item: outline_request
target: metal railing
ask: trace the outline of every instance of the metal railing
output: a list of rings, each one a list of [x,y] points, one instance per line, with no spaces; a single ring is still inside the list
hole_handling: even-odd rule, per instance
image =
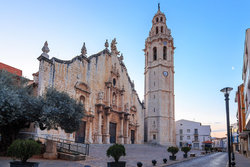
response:
[[[66,152],[71,152],[77,154],[89,155],[89,144],[79,143],[75,142],[75,141],[62,138],[55,136],[57,135],[45,134],[40,134],[29,132],[20,132],[21,135],[25,135],[25,138],[32,138],[36,140],[42,139],[47,140],[51,140],[57,143],[57,148],[59,151]]]

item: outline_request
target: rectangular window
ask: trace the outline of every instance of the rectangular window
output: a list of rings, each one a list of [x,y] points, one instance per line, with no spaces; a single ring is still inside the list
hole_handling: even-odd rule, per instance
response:
[[[180,136],[180,140],[183,140],[183,136]]]
[[[187,139],[190,140],[190,136],[187,136]]]
[[[195,148],[199,148],[199,143],[194,143],[193,147]]]
[[[180,134],[183,134],[183,130],[181,129],[179,130]]]
[[[194,134],[198,134],[198,129],[193,129],[195,130]]]
[[[199,137],[198,139],[198,136],[195,136],[194,140],[197,141],[198,141]]]
[[[190,133],[190,129],[187,129],[187,133]]]
[[[181,143],[180,141],[179,146],[182,147],[182,142]]]

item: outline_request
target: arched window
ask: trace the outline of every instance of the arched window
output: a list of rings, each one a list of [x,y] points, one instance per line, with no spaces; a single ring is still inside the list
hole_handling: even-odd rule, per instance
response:
[[[160,19],[161,23],[163,20],[163,18],[161,16]]]
[[[156,22],[158,22],[158,16],[156,19]]]
[[[84,96],[80,96],[80,102],[84,107],[85,105],[85,97]]]
[[[158,25],[156,28],[156,34],[158,34]]]
[[[161,33],[163,33],[163,26],[161,26]]]
[[[115,88],[116,84],[116,80],[117,79],[113,78],[113,85]]]
[[[167,47],[165,45],[163,48],[163,59],[166,60],[167,58]]]
[[[153,59],[154,61],[157,60],[157,48],[155,46],[153,49]]]

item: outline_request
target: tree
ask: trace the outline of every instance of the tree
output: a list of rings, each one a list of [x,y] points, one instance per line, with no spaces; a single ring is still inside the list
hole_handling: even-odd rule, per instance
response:
[[[1,137],[0,148],[0,152],[6,152],[8,146],[16,139],[17,135],[21,129],[29,127],[32,122],[39,126],[43,129],[56,129],[60,127],[65,130],[68,134],[78,130],[80,122],[83,116],[83,112],[84,110],[82,104],[78,103],[74,99],[70,98],[68,94],[58,91],[52,88],[48,89],[44,97],[34,97],[32,94],[32,87],[27,84],[28,80],[24,78],[11,74],[5,71],[0,70],[0,131]]]
[[[83,116],[83,108],[82,104],[78,103],[74,99],[70,98],[68,94],[64,92],[60,92],[55,89],[51,88],[49,88],[44,98],[44,104],[42,109],[42,113],[43,113],[39,121],[40,125],[39,123],[41,129],[47,128],[48,130],[53,129],[58,129],[58,127],[64,129],[66,133],[71,133],[79,129],[79,127],[81,120]]]
[[[0,150],[5,152],[7,148],[16,137],[18,133],[21,129],[29,127],[31,123],[36,121],[40,116],[41,112],[40,107],[41,109],[42,104],[39,98],[35,98],[28,94],[32,91],[27,86],[27,79],[17,76],[1,70],[0,73],[0,127],[1,139]]]

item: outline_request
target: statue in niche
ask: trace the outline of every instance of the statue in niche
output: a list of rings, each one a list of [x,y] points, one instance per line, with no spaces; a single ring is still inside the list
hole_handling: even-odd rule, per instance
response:
[[[111,52],[117,55],[121,54],[120,53],[117,49],[116,44],[117,44],[116,39],[117,38],[114,38],[111,43]]]
[[[116,97],[115,93],[113,94],[112,103],[114,105],[116,105]]]
[[[112,72],[114,72],[115,74],[116,70],[116,64],[115,62],[113,66],[112,64]]]
[[[98,93],[98,100],[103,100],[104,98],[104,93],[105,92],[101,91]]]
[[[125,105],[125,111],[129,111],[129,104],[127,102]]]

